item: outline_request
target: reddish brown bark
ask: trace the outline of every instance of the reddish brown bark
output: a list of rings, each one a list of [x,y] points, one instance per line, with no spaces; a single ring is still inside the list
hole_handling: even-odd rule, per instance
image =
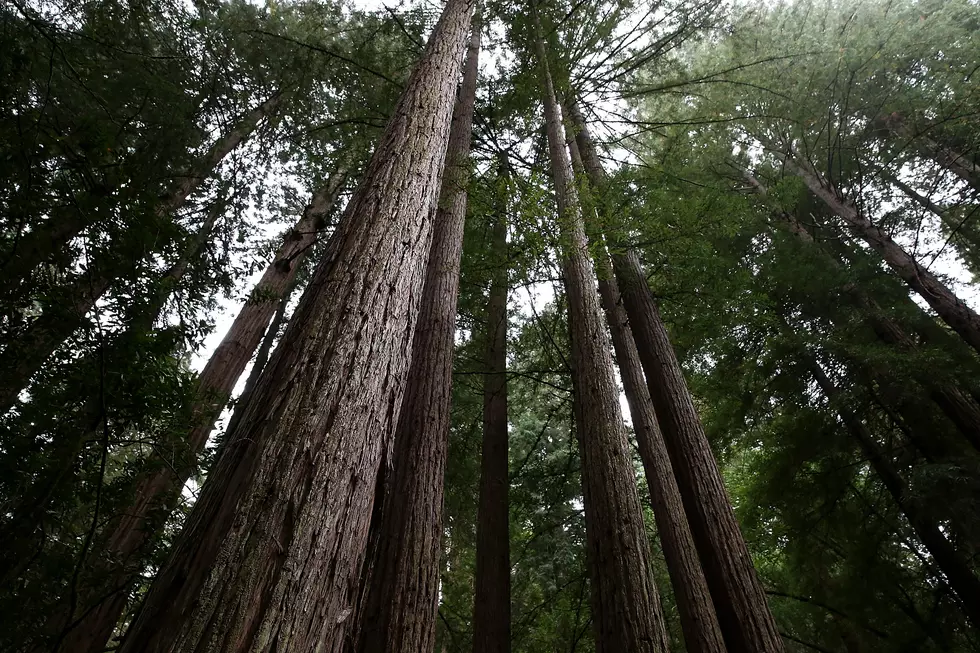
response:
[[[801,177],[809,189],[850,226],[853,232],[879,253],[892,270],[912,289],[916,292],[935,310],[939,317],[976,350],[980,353],[980,316],[970,308],[933,274],[920,265],[917,260],[896,243],[889,235],[865,216],[850,202],[844,199],[836,188],[819,174],[811,165],[786,158],[787,167]]]
[[[922,544],[930,554],[935,565],[946,578],[946,582],[960,600],[966,614],[975,626],[980,625],[980,580],[965,557],[946,538],[933,518],[915,502],[904,479],[888,459],[864,424],[839,396],[839,391],[816,360],[806,352],[802,352],[804,361],[825,396],[857,443]]]
[[[90,579],[80,606],[81,617],[72,616],[60,624],[67,626],[54,650],[97,653],[103,651],[127,603],[127,589],[141,569],[141,552],[149,540],[157,534],[164,518],[174,509],[182,488],[195,469],[196,460],[238,380],[259,345],[272,318],[282,304],[283,296],[291,287],[306,255],[316,240],[318,228],[335,203],[346,179],[345,172],[337,172],[313,197],[296,224],[285,237],[284,242],[209,360],[199,378],[198,399],[193,408],[195,423],[188,433],[178,456],[162,465],[156,465],[135,485],[133,502],[121,510],[118,517],[112,520],[97,550],[101,552],[102,559],[93,563],[94,577]]]
[[[369,166],[234,433],[228,433],[225,447],[168,563],[162,569],[124,641],[121,653],[285,651],[340,652],[357,595],[379,467],[395,426],[405,386],[431,233],[431,215],[438,195],[455,91],[473,6],[472,0],[450,0],[396,107]]]
[[[613,265],[636,342],[654,407],[662,429],[690,525],[729,653],[781,652],[783,646],[734,514],[721,474],[706,437],[678,361],[635,252],[628,251],[613,257]]]
[[[580,443],[587,542],[587,560],[590,572],[593,624],[596,634],[596,650],[600,653],[669,651],[669,647],[658,594],[651,572],[648,545],[635,477],[620,411],[608,336],[605,331],[583,223],[540,25],[536,23],[538,64],[542,72],[544,111],[561,235],[563,242],[562,265],[569,315],[575,424]]]
[[[661,429],[697,551],[729,653],[765,653],[783,651],[783,646],[729,500],[720,471],[704,432],[678,361],[635,251],[614,251],[612,258],[614,276],[619,288],[657,419]],[[600,187],[605,176],[586,124],[579,113],[576,117],[576,137],[587,173]]]
[[[0,366],[5,372],[0,379],[0,414],[6,413],[15,404],[18,396],[57,348],[84,324],[85,318],[113,283],[119,255],[111,250],[91,263],[87,270],[59,291],[58,307],[50,306],[23,332],[6,344],[0,356]],[[278,105],[280,96],[276,95],[252,111],[230,132],[221,138],[202,159],[194,172],[180,178],[169,192],[155,207],[156,216],[164,216],[175,211],[185,203],[187,198],[214,170],[224,157],[236,147],[254,130],[258,123]],[[34,263],[22,258],[17,263],[28,275],[43,258]],[[78,230],[64,237],[64,242],[78,234]],[[35,248],[36,253],[44,250]]]
[[[486,373],[484,377],[483,430],[479,500],[477,517],[475,587],[473,626],[473,653],[510,653],[510,599],[509,454],[507,372],[507,234],[506,206],[500,206],[492,229],[491,244],[495,267],[488,296],[486,322]],[[502,160],[500,175],[508,175],[507,162]]]
[[[356,621],[358,630],[350,639],[356,643],[349,649],[358,653],[430,653],[435,643],[442,532],[443,489],[449,436],[455,326],[470,163],[469,155],[477,79],[481,24],[475,19],[447,148],[441,192],[434,222],[434,232],[413,346],[413,356],[394,440],[392,471],[385,488],[377,549],[369,554],[368,586]]]
[[[690,653],[725,653],[726,649],[709,590],[697,553],[684,510],[682,500],[646,384],[636,346],[608,255],[604,250],[595,255],[599,293],[608,324],[617,361],[649,490],[657,528],[678,608],[686,649]],[[586,171],[576,139],[571,139],[568,143],[574,169]],[[577,132],[584,124],[584,119],[575,101],[568,104],[568,111]],[[586,132],[581,139],[589,151],[591,168],[602,167]],[[586,184],[599,193],[605,180],[593,174]]]

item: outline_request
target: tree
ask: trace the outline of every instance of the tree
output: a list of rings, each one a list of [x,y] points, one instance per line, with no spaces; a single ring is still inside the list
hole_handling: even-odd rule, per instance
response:
[[[622,244],[615,243],[612,264],[637,345],[647,384],[662,430],[696,546],[728,649],[738,651],[782,651],[782,645],[729,501],[722,479],[665,328],[647,284],[636,251],[621,251]],[[582,122],[577,127],[576,139],[592,184],[601,188],[604,174],[586,125]]]
[[[575,420],[581,450],[592,601],[597,650],[667,651],[668,643],[657,589],[654,585],[638,495],[616,397],[611,355],[601,318],[599,302],[579,204],[564,139],[541,26],[536,24],[535,44],[543,85],[543,103],[560,229],[564,239],[563,276],[568,299]]]
[[[462,79],[455,105],[445,160],[442,186],[435,212],[432,243],[428,258],[406,389],[393,438],[390,472],[382,471],[379,477],[379,495],[375,500],[375,546],[366,555],[363,576],[365,580],[364,596],[360,599],[351,649],[358,652],[425,651],[433,650],[438,602],[439,559],[442,528],[443,486],[448,444],[456,311],[459,291],[459,272],[466,213],[470,163],[469,158],[482,26],[475,17]]]
[[[511,583],[510,536],[508,398],[507,363],[507,308],[508,286],[507,261],[507,202],[497,202],[490,240],[494,268],[486,304],[486,343],[482,414],[483,435],[480,462],[480,480],[477,519],[476,563],[474,588],[473,633],[473,653],[508,653],[511,649]],[[505,187],[510,172],[507,157],[500,157],[498,174]]]
[[[347,173],[341,169],[316,192],[294,227],[286,235],[281,247],[202,371],[198,380],[197,401],[192,405],[193,425],[184,438],[182,455],[172,461],[150,463],[142,476],[133,480],[133,502],[107,524],[96,547],[99,557],[81,593],[85,598],[62,620],[55,650],[102,651],[127,604],[127,590],[145,562],[141,553],[174,507],[181,491],[197,465],[197,461],[218,416],[278,310],[286,300],[305,258],[321,232],[346,180]]]
[[[686,647],[689,652],[725,651],[724,642],[684,510],[681,496],[647,388],[638,353],[609,257],[602,239],[602,248],[596,256],[599,294],[609,327],[614,351],[627,401],[650,494],[660,540],[678,605]],[[584,165],[576,142],[573,138],[568,145],[574,167],[584,175]],[[568,111],[577,129],[585,123],[576,103],[571,102]],[[592,191],[583,179],[586,192]],[[601,183],[601,179],[593,177],[593,183]],[[588,147],[591,143],[583,138],[583,143]]]
[[[429,207],[435,203],[449,128],[452,98],[473,3],[460,0],[448,4],[375,152],[364,179],[348,208],[237,428],[227,438],[225,449],[169,563],[161,570],[123,644],[123,651],[151,651],[187,647],[215,638],[223,651],[255,646],[301,649],[323,646],[339,651],[356,595],[379,466],[395,423],[407,375],[408,351],[418,310],[423,262],[430,239]]]

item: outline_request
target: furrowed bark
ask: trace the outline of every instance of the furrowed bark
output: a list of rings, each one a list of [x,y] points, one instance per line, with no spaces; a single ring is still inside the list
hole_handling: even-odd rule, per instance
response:
[[[18,396],[55,350],[83,325],[86,317],[115,281],[115,274],[110,271],[117,267],[116,259],[120,257],[111,250],[91,263],[87,270],[61,289],[57,311],[50,306],[21,334],[7,343],[0,355],[0,366],[5,372],[0,379],[0,415],[8,412],[17,400]],[[182,207],[190,194],[212,173],[221,160],[244,140],[255,128],[260,120],[274,110],[281,99],[278,94],[249,113],[231,132],[220,139],[203,158],[195,171],[181,178],[155,207],[157,217],[168,215]],[[79,232],[74,232],[64,239],[66,243]],[[32,267],[25,273],[30,274]],[[23,262],[18,265],[29,265]]]
[[[431,233],[431,214],[439,189],[454,96],[473,6],[472,0],[450,0],[398,103],[364,176],[233,434],[229,433],[222,453],[169,561],[164,565],[122,645],[121,653],[282,651],[336,653],[343,650],[346,624],[357,598],[378,471],[397,421],[404,392]]]
[[[964,556],[960,554],[943,534],[938,524],[910,496],[909,488],[898,471],[888,459],[864,424],[848,407],[846,400],[841,399],[837,388],[813,356],[804,351],[801,355],[806,365],[827,399],[837,412],[841,420],[857,443],[922,544],[932,557],[933,562],[945,577],[947,582],[960,601],[967,616],[976,627],[980,623],[980,580]]]
[[[789,169],[802,178],[809,189],[850,226],[853,232],[879,253],[892,270],[928,303],[943,321],[962,337],[968,344],[980,353],[980,316],[968,306],[934,275],[919,264],[917,260],[896,243],[891,237],[860,212],[853,204],[843,199],[837,189],[825,179],[810,165],[786,157],[785,161]]]
[[[476,539],[475,596],[473,622],[473,653],[510,653],[510,601],[509,462],[507,374],[507,300],[508,292],[506,203],[501,203],[492,229],[491,244],[495,266],[488,295],[486,328],[487,346],[483,393],[483,434]],[[502,160],[500,175],[509,174],[506,160]]]
[[[661,544],[677,602],[686,649],[690,653],[725,653],[726,649],[706,580],[699,560],[664,440],[657,421],[641,367],[637,350],[608,258],[599,270],[599,290],[610,328],[614,348],[651,496],[651,500]]]
[[[93,563],[94,568],[79,609],[81,616],[71,615],[61,623],[62,632],[54,651],[97,653],[103,651],[127,603],[129,587],[142,567],[142,550],[159,531],[166,517],[176,507],[181,490],[195,469],[197,459],[242,373],[262,340],[270,321],[281,306],[317,236],[318,229],[336,201],[346,180],[346,173],[338,172],[316,193],[298,221],[285,237],[284,242],[202,371],[198,381],[198,399],[193,408],[194,423],[182,444],[184,449],[165,464],[155,464],[137,483],[133,491],[134,501],[111,520],[97,551],[101,551],[101,559]]]
[[[391,476],[386,484],[376,552],[369,549],[366,593],[357,616],[351,651],[358,653],[429,653],[434,647],[440,573],[439,561],[442,537],[443,488],[449,435],[455,326],[470,164],[469,155],[477,80],[481,27],[475,17],[463,77],[454,111],[439,202],[435,212],[434,231],[412,351],[413,356],[395,434]]]
[[[729,653],[774,653],[783,651],[783,645],[734,514],[721,474],[708,442],[678,361],[635,251],[613,251],[612,258],[614,275],[619,287],[655,411],[665,442],[687,517],[725,642]],[[579,114],[576,138],[588,176],[601,186],[605,176],[586,125]]]
[[[590,260],[582,216],[574,182],[540,24],[535,15],[536,47],[542,77],[544,110],[561,234],[564,244],[562,268],[569,309],[575,422],[580,442],[588,556],[596,649],[599,653],[634,652],[667,652],[669,647],[658,594],[650,568],[649,551],[640,502],[619,405],[608,337],[604,330],[593,268]]]
[[[669,457],[647,388],[638,353],[609,257],[604,248],[595,256],[599,294],[609,327],[615,355],[618,365],[649,490],[657,528],[678,608],[686,650],[690,653],[726,653],[725,645],[705,577],[699,560]],[[570,138],[568,145],[574,168],[585,170],[576,140]],[[575,102],[570,102],[567,108],[575,126],[584,124],[584,119]],[[595,191],[594,184],[602,183],[602,179],[590,179],[587,184]]]

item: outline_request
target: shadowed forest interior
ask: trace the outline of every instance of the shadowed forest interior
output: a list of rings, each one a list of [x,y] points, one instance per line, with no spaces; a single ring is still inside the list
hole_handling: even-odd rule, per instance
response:
[[[0,11],[0,652],[36,653],[980,653],[980,2],[972,0],[424,0],[7,0]]]

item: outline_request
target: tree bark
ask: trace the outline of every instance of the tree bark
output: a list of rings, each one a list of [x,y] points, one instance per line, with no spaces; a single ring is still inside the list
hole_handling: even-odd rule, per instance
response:
[[[473,624],[473,653],[510,653],[510,598],[509,459],[507,372],[507,323],[508,272],[506,202],[498,209],[491,236],[494,269],[488,296],[486,319],[486,372],[484,376],[483,429],[479,498],[476,532],[475,594]],[[506,160],[501,160],[501,176],[509,174]]]
[[[906,284],[920,295],[952,329],[958,333],[971,347],[980,352],[980,316],[970,308],[934,275],[923,267],[887,234],[858,211],[853,204],[843,199],[838,191],[811,166],[786,157],[785,161],[789,169],[802,178],[809,189],[848,224],[854,232],[883,257],[886,262]]]
[[[605,331],[580,208],[549,67],[542,29],[535,15],[536,46],[542,78],[544,110],[561,236],[564,246],[562,266],[569,311],[575,425],[580,442],[588,556],[591,582],[592,612],[598,653],[669,651],[658,592],[651,573],[648,544],[637,487],[619,405],[608,336]]]
[[[470,163],[469,155],[477,80],[481,26],[475,16],[462,82],[454,111],[439,202],[435,212],[434,231],[412,351],[413,356],[395,434],[391,476],[385,486],[376,551],[370,550],[365,562],[372,567],[364,573],[367,584],[350,650],[356,653],[429,653],[434,648],[439,584],[444,479],[449,437],[455,328]]]
[[[690,653],[726,653],[725,645],[705,577],[699,560],[669,457],[647,388],[638,353],[609,257],[604,248],[595,255],[599,294],[609,327],[615,355],[618,365],[649,490],[656,524],[679,612],[686,650]],[[568,143],[574,169],[586,170],[575,139],[570,139]],[[584,118],[574,100],[566,107],[577,130],[584,123]],[[603,183],[602,179],[588,179],[592,191],[601,192],[595,185]]]
[[[225,406],[239,378],[261,342],[271,319],[281,306],[317,236],[318,228],[337,200],[346,180],[346,172],[339,171],[315,193],[298,221],[285,237],[282,245],[210,358],[198,380],[198,398],[192,409],[194,423],[181,444],[183,449],[163,464],[156,463],[135,485],[133,502],[111,520],[99,546],[94,548],[103,555],[94,564],[80,607],[83,616],[70,615],[61,624],[62,631],[54,651],[97,653],[103,651],[127,603],[129,587],[142,568],[142,553],[147,543],[157,534],[179,499],[181,490],[195,469],[197,457],[204,448],[215,421]]]
[[[78,276],[62,290],[56,311],[51,305],[21,334],[7,343],[0,355],[0,366],[5,372],[0,381],[0,415],[5,414],[16,403],[18,396],[55,350],[83,324],[86,316],[115,281],[115,274],[110,271],[118,266],[116,253],[110,252],[90,263],[87,270]],[[182,206],[190,194],[212,173],[221,160],[244,140],[264,117],[273,111],[281,99],[277,94],[249,113],[234,129],[219,140],[202,159],[194,172],[181,178],[155,207],[155,214],[159,217],[172,213]],[[55,249],[34,247],[31,256],[19,257],[10,273],[25,278]],[[84,228],[84,223],[73,233],[64,234],[59,231],[59,242],[52,243],[51,248],[61,247]],[[11,279],[9,283],[16,283],[18,279]]]
[[[837,412],[842,422],[857,442],[862,451],[923,545],[930,554],[936,566],[946,578],[947,582],[962,604],[966,614],[975,626],[980,625],[980,580],[964,556],[960,554],[946,538],[937,524],[909,495],[909,490],[904,480],[884,454],[872,435],[861,421],[847,406],[847,402],[839,397],[839,391],[816,360],[809,353],[803,352],[804,361],[824,395]]]
[[[687,653],[725,653],[726,649],[706,580],[699,560],[669,457],[645,382],[638,353],[610,263],[607,258],[599,268],[599,290],[610,328],[614,348],[650,493],[658,533],[677,602]]]
[[[706,437],[675,353],[635,252],[619,250],[612,254],[614,275],[619,287],[655,411],[664,439],[715,610],[729,653],[774,653],[783,651],[783,645],[737,522],[718,466]],[[578,115],[576,138],[588,176],[601,186],[605,176],[586,125]]]
[[[343,650],[347,621],[355,606],[379,468],[400,413],[431,235],[431,214],[439,189],[454,95],[474,1],[450,0],[400,99],[370,163],[234,433],[229,433],[222,453],[169,560],[161,570],[121,647],[122,653],[283,651],[336,653]]]

